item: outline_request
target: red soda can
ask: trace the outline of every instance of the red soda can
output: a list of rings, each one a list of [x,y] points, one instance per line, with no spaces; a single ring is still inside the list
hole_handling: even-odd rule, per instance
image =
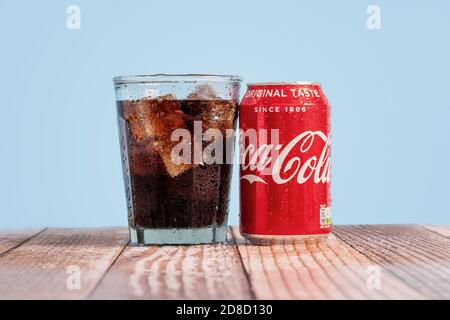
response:
[[[240,127],[240,233],[253,243],[262,244],[291,242],[309,240],[320,240],[327,237],[331,230],[331,193],[330,188],[331,164],[330,149],[331,145],[330,122],[330,106],[319,83],[294,82],[292,83],[263,83],[249,84],[248,89],[241,102],[239,119]]]

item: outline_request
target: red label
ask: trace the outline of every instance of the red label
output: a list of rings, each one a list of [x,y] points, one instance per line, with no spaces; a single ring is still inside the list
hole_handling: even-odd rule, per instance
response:
[[[240,196],[241,232],[248,234],[263,235],[308,235],[329,233],[331,229],[331,209],[330,176],[331,163],[330,150],[331,145],[330,124],[330,106],[319,84],[270,84],[270,85],[250,85],[240,105]]]

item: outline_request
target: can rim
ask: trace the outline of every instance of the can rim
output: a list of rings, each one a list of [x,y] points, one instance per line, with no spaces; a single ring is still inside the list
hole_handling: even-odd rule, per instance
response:
[[[280,85],[316,85],[320,86],[322,85],[318,82],[314,81],[294,81],[292,82],[260,82],[248,83],[247,86],[257,86],[257,85],[261,86]]]

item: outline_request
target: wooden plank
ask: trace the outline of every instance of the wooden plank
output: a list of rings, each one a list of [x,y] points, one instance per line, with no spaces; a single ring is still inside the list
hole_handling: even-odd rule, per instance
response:
[[[430,231],[434,232],[448,238],[450,238],[450,225],[423,225],[423,227]]]
[[[234,236],[256,298],[261,299],[417,299],[424,298],[421,294],[389,274],[383,275],[381,288],[377,288],[370,273],[374,264],[370,259],[355,250],[334,235],[330,235],[327,241],[316,243],[305,243],[263,246],[253,246],[241,237],[237,228],[233,228],[233,236]]]
[[[339,226],[334,229],[336,235],[358,251],[363,253],[389,273],[397,277],[422,294],[427,298],[440,299],[450,299],[450,240],[416,225],[373,225],[367,226],[359,225],[357,226]]]
[[[14,248],[20,245],[43,230],[44,229],[24,229],[20,230],[0,230],[0,255],[1,255]]]
[[[97,288],[90,299],[250,299],[251,295],[249,287],[236,246],[231,243],[226,245],[163,246],[135,247],[127,247]]]
[[[123,228],[111,228],[107,229],[48,229],[16,248],[8,252],[0,257],[0,299],[82,299],[87,297],[101,279],[112,263],[129,241],[128,232]]]

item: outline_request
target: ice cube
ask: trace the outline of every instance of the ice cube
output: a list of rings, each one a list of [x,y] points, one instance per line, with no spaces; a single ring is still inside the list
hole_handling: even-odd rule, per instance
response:
[[[153,120],[157,117],[166,113],[178,112],[182,112],[175,96],[171,94],[161,96],[154,99],[146,99],[131,101],[123,101],[122,106],[124,118],[129,121],[130,125],[131,131],[135,139],[139,142],[155,136],[155,130],[158,130],[158,122]],[[171,101],[168,103],[161,103],[165,101]]]
[[[156,98],[152,98],[157,100],[160,101],[166,101],[168,100],[173,101],[177,100],[177,97],[173,94],[164,94],[166,95],[157,96]]]
[[[171,135],[174,129],[186,128],[183,116],[184,115],[179,102],[174,95],[166,95],[152,99],[145,99],[128,103],[124,105],[124,117],[129,121],[131,130],[134,138],[141,143],[145,141],[152,143],[154,148],[161,158],[167,172],[171,177],[175,177],[192,167],[192,164],[176,163],[172,157],[172,150],[174,146],[178,144],[178,141],[171,141]]]
[[[198,86],[197,86],[192,93],[190,93],[187,97],[188,100],[219,100],[220,98],[212,87],[208,84],[202,84]]]
[[[122,104],[123,115],[125,119],[129,124],[130,129],[133,137],[137,142],[143,141],[147,138],[153,136],[153,128],[151,122],[151,116],[146,100],[139,100],[137,101],[123,101]]]
[[[172,151],[175,146],[179,142],[175,141],[171,141],[170,136],[161,137],[155,141],[154,146],[159,154],[166,169],[166,171],[171,177],[175,177],[179,175],[193,167],[193,163],[186,163],[174,161],[176,160],[172,158]]]
[[[187,96],[188,100],[202,100],[203,104],[201,114],[201,119],[203,122],[203,129],[206,130],[210,128],[215,128],[221,130],[224,134],[226,129],[234,129],[234,121],[236,110],[236,103],[233,101],[221,99],[212,87],[208,84],[202,84],[197,86],[193,92]]]
[[[234,121],[237,107],[235,101],[221,100],[216,100],[208,102],[207,109],[203,112],[202,117],[203,125],[203,129],[206,130],[210,128],[214,128],[222,131],[223,134],[225,134],[227,129],[234,129]]]

